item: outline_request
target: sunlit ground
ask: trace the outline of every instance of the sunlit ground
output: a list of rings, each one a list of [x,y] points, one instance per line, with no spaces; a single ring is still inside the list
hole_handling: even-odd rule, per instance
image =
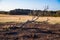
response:
[[[28,20],[33,20],[31,19],[35,16],[33,16],[21,15],[4,15],[0,14],[0,22],[26,22]],[[60,23],[60,17],[38,17],[40,18],[35,21],[41,22],[42,21],[46,21],[48,18],[48,22],[53,24],[58,23]]]

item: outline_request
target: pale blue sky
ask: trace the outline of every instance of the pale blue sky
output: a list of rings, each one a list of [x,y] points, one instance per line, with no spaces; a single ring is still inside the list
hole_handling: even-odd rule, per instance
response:
[[[49,8],[48,10],[60,10],[60,0],[0,0],[0,10],[7,11],[14,9],[19,9],[17,8],[26,9],[33,9],[42,10],[46,7],[44,6],[47,6],[48,4]]]

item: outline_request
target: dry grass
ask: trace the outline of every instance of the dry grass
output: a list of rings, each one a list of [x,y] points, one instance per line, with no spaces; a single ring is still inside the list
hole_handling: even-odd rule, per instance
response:
[[[4,15],[0,14],[0,22],[26,22],[27,20],[31,20],[33,16],[21,15]],[[39,17],[39,19],[35,21],[46,21],[47,19],[48,18],[50,20],[48,22],[53,24],[58,23],[60,23],[60,17],[43,17]]]

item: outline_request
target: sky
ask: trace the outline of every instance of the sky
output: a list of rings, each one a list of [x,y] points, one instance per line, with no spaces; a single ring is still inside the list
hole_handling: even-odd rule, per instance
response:
[[[60,10],[60,0],[0,0],[0,11],[7,11],[15,9],[26,9],[39,10],[44,10],[44,7],[45,9],[48,5],[48,10]]]

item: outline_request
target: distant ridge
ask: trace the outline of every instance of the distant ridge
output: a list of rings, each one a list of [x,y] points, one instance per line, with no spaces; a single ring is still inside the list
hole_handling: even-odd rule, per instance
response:
[[[39,16],[37,15],[44,16],[51,16],[56,17],[60,17],[60,10],[54,11],[42,10],[36,10],[24,9],[13,9],[15,10],[5,11],[0,11],[0,14],[4,14],[13,15],[28,15]]]

